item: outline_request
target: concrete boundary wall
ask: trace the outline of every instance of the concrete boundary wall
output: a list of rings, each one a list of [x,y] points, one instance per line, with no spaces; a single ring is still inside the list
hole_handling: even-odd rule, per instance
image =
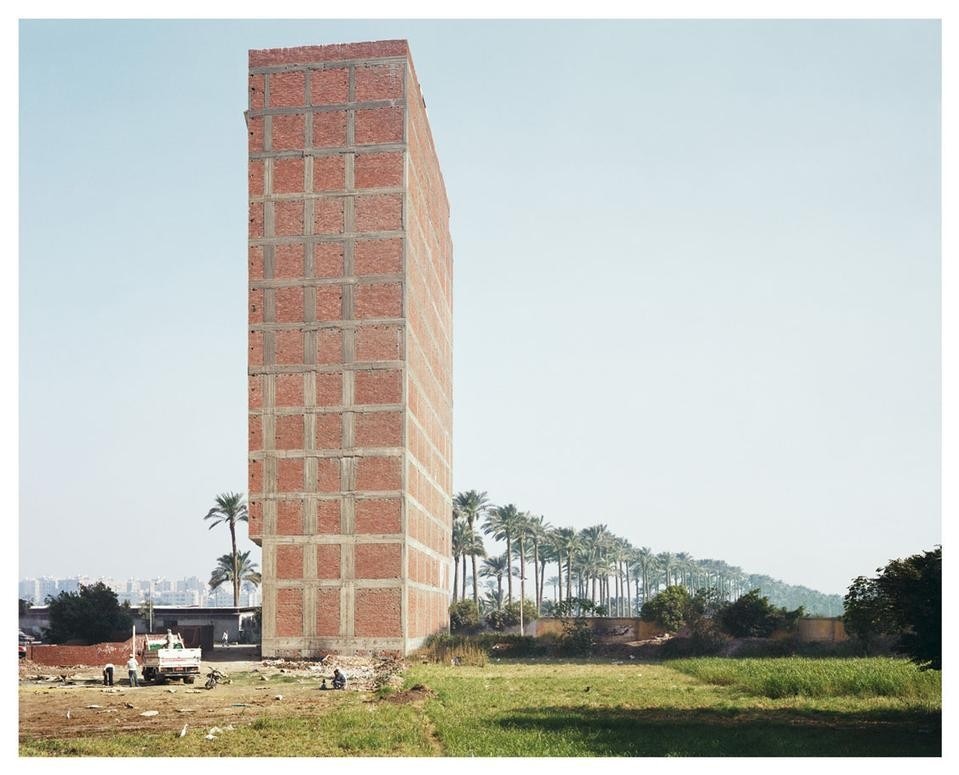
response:
[[[622,641],[645,640],[665,634],[666,630],[654,623],[635,618],[584,617],[596,637],[609,641]],[[800,619],[796,630],[777,630],[769,637],[775,641],[795,637],[802,642],[840,642],[848,639],[841,618],[811,617]],[[537,637],[547,635],[560,635],[563,631],[563,618],[542,617],[529,624],[528,633]]]
[[[628,642],[648,639],[656,637],[665,633],[664,629],[654,623],[631,617],[616,618],[612,617],[584,617],[583,619],[590,628],[594,635],[603,640]],[[557,636],[563,634],[563,622],[568,621],[574,621],[574,617],[569,619],[548,617],[541,617],[533,622],[529,630],[531,634],[537,637],[548,635],[553,635]]]

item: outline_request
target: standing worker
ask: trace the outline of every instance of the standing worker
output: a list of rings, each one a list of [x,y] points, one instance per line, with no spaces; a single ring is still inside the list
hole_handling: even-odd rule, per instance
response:
[[[114,669],[114,665],[108,662],[105,666],[103,670],[103,684],[106,686],[113,686]]]
[[[229,638],[228,633],[227,631],[224,631],[222,635],[222,644],[224,647],[228,646],[229,642]]]
[[[138,687],[137,675],[138,665],[135,655],[131,655],[131,656],[127,663],[128,675],[131,688],[132,687]]]

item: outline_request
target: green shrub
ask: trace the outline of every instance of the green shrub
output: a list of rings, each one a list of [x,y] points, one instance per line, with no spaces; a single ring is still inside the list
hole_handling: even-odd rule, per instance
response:
[[[449,606],[450,628],[452,632],[468,632],[477,630],[481,625],[481,618],[479,610],[475,603],[471,599],[457,601]]]
[[[719,630],[715,623],[711,619],[699,618],[691,626],[689,635],[685,637],[675,637],[668,640],[660,646],[658,657],[664,659],[672,659],[699,656],[714,656],[723,653],[729,645],[731,639]]]
[[[516,626],[520,623],[519,614],[520,610],[518,601],[514,601],[513,603],[503,607],[502,609],[491,611],[486,617],[486,623],[489,628],[495,630],[500,631],[508,627]],[[530,622],[538,618],[538,616],[535,605],[527,600],[523,600],[523,613],[525,622]]]
[[[803,614],[802,607],[792,611],[773,606],[766,597],[761,595],[759,589],[754,589],[736,600],[720,608],[715,617],[718,624],[725,632],[735,637],[768,637],[774,630],[782,628],[793,629]]]
[[[583,618],[562,619],[563,631],[556,641],[555,649],[558,654],[568,656],[590,656],[595,645],[595,640],[591,628]]]
[[[485,633],[477,637],[477,642],[483,645],[491,656],[510,658],[518,658],[544,655],[547,647],[532,636],[521,636],[516,634]]]
[[[454,634],[437,634],[429,637],[415,656],[433,662],[449,664],[454,657],[461,656],[463,660],[475,660],[474,650],[483,653],[483,665],[487,655],[509,658],[515,658],[544,655],[547,650],[546,645],[531,636],[485,632],[476,635]],[[461,661],[460,664],[478,664],[474,661]]]

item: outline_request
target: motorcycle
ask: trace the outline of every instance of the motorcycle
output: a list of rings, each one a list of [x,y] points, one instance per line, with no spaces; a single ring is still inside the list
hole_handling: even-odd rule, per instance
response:
[[[213,689],[218,683],[222,683],[226,684],[230,683],[229,677],[224,673],[214,668],[208,672],[205,684],[205,689]]]

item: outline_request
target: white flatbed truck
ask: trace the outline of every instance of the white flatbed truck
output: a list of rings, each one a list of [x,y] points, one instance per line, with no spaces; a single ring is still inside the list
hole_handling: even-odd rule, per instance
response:
[[[144,680],[162,684],[171,679],[179,679],[188,684],[192,684],[200,674],[201,658],[201,648],[188,649],[183,647],[182,640],[179,635],[174,636],[176,640],[172,649],[168,645],[166,635],[146,635],[140,657]]]

